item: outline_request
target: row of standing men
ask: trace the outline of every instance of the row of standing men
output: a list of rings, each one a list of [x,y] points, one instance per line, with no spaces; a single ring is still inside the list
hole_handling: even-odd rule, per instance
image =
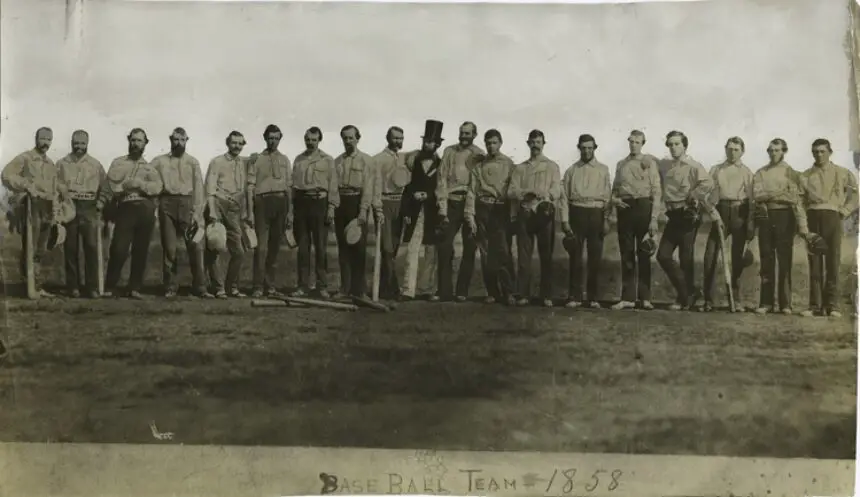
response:
[[[810,247],[810,306],[800,314],[837,315],[842,221],[857,209],[857,180],[851,172],[830,162],[832,147],[825,138],[812,143],[813,167],[801,173],[786,163],[787,143],[778,137],[768,144],[769,163],[754,173],[742,162],[746,144],[736,136],[725,143],[726,160],[708,171],[688,154],[689,138],[678,130],[666,134],[670,160],[643,153],[645,134],[635,129],[628,137],[630,154],[616,164],[613,181],[608,167],[596,159],[597,139],[585,133],[576,143],[581,158],[561,175],[559,165],[542,154],[547,137],[538,129],[528,133],[529,159],[518,165],[502,152],[502,134],[495,128],[484,133],[485,151],[474,144],[478,128],[469,121],[460,126],[458,143],[442,149],[442,122],[427,120],[420,150],[402,153],[404,130],[393,125],[385,135],[389,146],[373,157],[359,150],[360,130],[351,124],[340,130],[345,152],[334,158],[319,149],[324,133],[315,126],[304,133],[306,149],[291,162],[278,148],[283,133],[273,124],[264,130],[265,151],[242,157],[246,138],[236,130],[226,137],[227,152],[212,159],[204,176],[198,161],[186,151],[188,132],[178,127],[170,135],[171,151],[150,161],[143,159],[149,137],[138,127],[128,134],[128,154],[114,160],[107,171],[88,152],[89,135],[81,129],[72,134],[72,152],[55,164],[47,155],[54,136],[48,127],[37,130],[35,148],[16,156],[3,170],[2,183],[12,194],[13,208],[27,195],[31,199],[36,267],[51,243],[51,226],[63,225],[67,292],[80,297],[78,242],[83,239],[85,265],[84,294],[96,298],[97,239],[102,219],[113,226],[103,296],[116,296],[123,266],[132,253],[127,295],[139,299],[157,215],[163,249],[163,280],[165,297],[177,295],[176,247],[180,239],[187,245],[195,295],[210,298],[243,297],[237,285],[245,251],[254,246],[253,296],[276,295],[276,263],[284,233],[293,234],[298,248],[296,297],[313,290],[328,299],[326,242],[331,225],[336,230],[342,293],[361,297],[366,291],[366,229],[349,241],[348,231],[367,224],[371,211],[382,233],[381,296],[387,299],[412,300],[423,286],[434,301],[467,299],[477,252],[480,256],[488,301],[527,306],[531,296],[531,261],[536,244],[540,261],[540,301],[552,307],[552,262],[558,217],[570,257],[568,307],[601,307],[597,300],[604,238],[616,213],[622,265],[621,299],[612,309],[651,308],[651,258],[654,254],[676,291],[675,310],[690,309],[704,296],[703,310],[713,310],[720,227],[731,240],[731,285],[738,296],[745,247],[758,234],[761,261],[761,290],[757,312],[792,313],[791,282],[794,236],[801,235]],[[704,295],[696,288],[694,276],[695,238],[705,211],[714,222],[705,251]],[[407,244],[404,283],[399,285],[394,262],[401,244]],[[455,284],[453,266],[456,234],[462,234],[463,252]],[[666,213],[667,223],[657,244],[659,213]],[[311,247],[314,253],[315,279],[311,279]],[[517,268],[513,259],[513,236],[516,240]],[[63,216],[59,204],[72,205]],[[207,243],[200,241],[204,225]]]

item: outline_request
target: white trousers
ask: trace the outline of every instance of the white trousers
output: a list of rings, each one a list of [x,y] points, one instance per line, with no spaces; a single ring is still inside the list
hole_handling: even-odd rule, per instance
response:
[[[400,291],[402,295],[415,298],[417,289],[422,294],[436,294],[437,258],[435,246],[423,246],[424,220],[424,214],[423,209],[414,221],[415,227],[411,238],[407,246],[405,272],[403,284]],[[420,261],[422,249],[424,249],[423,261]]]

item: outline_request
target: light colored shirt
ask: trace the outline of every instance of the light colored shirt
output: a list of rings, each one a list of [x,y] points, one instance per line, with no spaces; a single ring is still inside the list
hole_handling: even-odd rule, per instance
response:
[[[802,204],[801,191],[802,190],[800,174],[786,162],[782,161],[777,164],[769,164],[756,171],[753,176],[752,193],[754,201],[758,203],[776,203],[788,205],[794,213],[799,233],[808,233],[808,225],[805,211]]]
[[[247,168],[248,158],[241,156],[232,156],[228,152],[211,159],[206,175],[205,184],[206,196],[235,201],[242,206],[247,192]]]
[[[831,162],[823,166],[814,166],[800,174],[801,192],[805,207],[811,210],[829,210],[836,211],[843,217],[849,216],[857,207],[858,195],[858,183],[854,174],[847,169],[834,164]]]
[[[714,187],[710,197],[710,201],[715,204],[721,200],[741,201],[753,198],[752,189],[753,172],[742,162],[732,163],[725,161],[723,163],[713,166],[709,172],[714,182]]]
[[[279,151],[272,152],[265,150],[257,156],[255,161],[249,161],[247,179],[249,195],[285,192],[291,191],[292,186],[292,171],[290,159]]]
[[[677,204],[691,198],[701,201],[707,201],[714,183],[712,178],[701,164],[686,154],[680,158],[671,160],[668,167],[663,174],[663,199],[666,204]]]
[[[439,167],[439,177],[436,190],[437,202],[441,216],[447,215],[447,205],[449,194],[458,193],[465,194],[470,183],[472,170],[485,153],[482,149],[474,144],[464,147],[459,144],[455,144],[444,149]]]
[[[612,189],[614,198],[651,198],[653,202],[660,202],[662,193],[660,173],[656,158],[650,155],[640,155],[636,156],[630,155],[617,163],[615,176]]]
[[[557,203],[561,195],[561,175],[559,165],[542,154],[535,158],[527,160],[514,168],[507,196],[514,200],[522,200],[525,193],[533,193],[540,199]]]
[[[339,188],[360,190],[360,204],[358,218],[364,218],[371,206],[379,213],[382,209],[380,176],[376,174],[374,160],[367,154],[357,149],[350,154],[345,152],[337,157],[334,162],[337,173]]]
[[[95,199],[95,195],[99,192],[107,176],[104,168],[100,162],[88,154],[86,154],[80,158],[73,154],[69,154],[57,162],[59,180],[67,189],[71,198],[76,199]]]
[[[337,171],[334,164],[334,159],[326,153],[318,149],[311,153],[303,152],[297,156],[293,162],[293,188],[297,190],[315,190],[327,192],[328,208],[332,209],[340,206],[340,198],[338,192],[339,180]]]
[[[409,178],[409,170],[406,163],[406,155],[392,150],[386,147],[385,149],[373,157],[374,162],[375,172],[379,177],[376,184],[381,186],[381,194],[402,194],[405,187],[398,187],[393,180],[394,173],[399,169],[406,170],[406,177]]]
[[[487,156],[473,168],[471,181],[467,193],[464,211],[467,215],[475,215],[475,203],[477,199],[486,198],[498,201],[507,199],[507,192],[510,180],[515,166],[511,158],[502,153],[492,156]]]
[[[20,154],[7,164],[0,175],[3,185],[12,192],[20,194],[26,192],[31,185],[35,188],[34,197],[52,200],[56,197],[58,185],[58,169],[55,163],[46,155],[41,155],[35,148]]]
[[[203,175],[199,160],[185,152],[180,158],[168,153],[155,158],[152,163],[160,175],[164,185],[162,194],[171,195],[190,195],[192,199],[192,217],[196,217],[202,214],[205,208],[206,198]]]
[[[156,196],[162,192],[163,184],[160,174],[152,164],[147,162],[142,156],[135,160],[128,155],[115,158],[109,167],[107,174],[107,184],[112,194],[121,198],[128,197],[136,197],[142,194],[146,196]],[[139,180],[141,184],[140,188],[130,187],[124,183],[133,179]]]

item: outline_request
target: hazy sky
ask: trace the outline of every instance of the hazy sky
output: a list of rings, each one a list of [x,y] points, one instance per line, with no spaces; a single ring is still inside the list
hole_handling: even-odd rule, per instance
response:
[[[35,128],[46,124],[56,131],[52,157],[68,154],[71,131],[79,127],[91,131],[91,153],[105,164],[126,151],[125,135],[134,126],[146,128],[151,140],[146,155],[150,158],[167,150],[169,130],[180,124],[190,132],[189,151],[204,164],[224,150],[223,140],[231,129],[241,130],[249,140],[245,154],[263,148],[262,131],[271,121],[285,130],[281,149],[291,157],[302,151],[302,131],[314,124],[325,130],[323,149],[334,155],[343,151],[337,132],[345,124],[356,124],[362,131],[361,149],[374,154],[383,148],[385,128],[394,123],[406,129],[406,148],[417,148],[427,117],[444,121],[446,144],[455,143],[458,125],[465,120],[475,120],[481,133],[494,126],[505,136],[504,151],[518,161],[527,158],[526,135],[531,128],[544,129],[549,143],[544,152],[565,168],[576,160],[576,137],[584,132],[597,136],[599,159],[613,167],[626,153],[626,138],[630,128],[644,129],[649,139],[646,150],[663,157],[663,135],[673,128],[684,130],[691,139],[690,154],[708,166],[721,161],[726,138],[740,134],[747,142],[746,162],[754,169],[766,163],[766,142],[779,135],[790,143],[789,162],[801,170],[811,165],[809,145],[819,135],[833,140],[836,162],[852,168],[849,138],[850,66],[844,46],[848,24],[845,0],[733,1],[599,5],[357,4],[127,2],[86,0],[79,51],[63,45],[63,2],[55,0],[2,0],[2,131],[0,155],[3,164],[31,145]]]

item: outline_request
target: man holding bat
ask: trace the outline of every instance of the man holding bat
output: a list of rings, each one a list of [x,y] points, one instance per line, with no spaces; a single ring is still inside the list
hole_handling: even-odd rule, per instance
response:
[[[50,297],[54,296],[42,288],[40,262],[46,252],[53,216],[53,203],[56,197],[58,187],[63,188],[58,183],[58,168],[47,155],[52,143],[53,133],[50,128],[42,127],[36,131],[34,148],[20,154],[4,167],[0,179],[3,185],[10,193],[10,205],[15,211],[15,218],[22,234],[22,244],[21,274],[27,279],[29,274],[33,281],[27,283],[35,292],[30,298]],[[27,232],[32,233],[32,239],[28,240]],[[28,247],[32,248],[32,253],[28,253]],[[26,208],[28,201],[30,212]],[[29,221],[30,229],[26,229]]]
[[[106,178],[105,169],[99,161],[88,154],[89,134],[84,130],[77,130],[72,135],[71,143],[72,152],[57,162],[60,183],[68,190],[69,196],[75,204],[75,218],[66,225],[66,238],[64,248],[66,285],[69,296],[77,299],[81,294],[79,286],[79,242],[83,241],[83,249],[85,273],[85,295],[89,298],[99,298],[98,281],[100,277],[99,264],[101,264],[99,255],[100,215],[97,209],[97,198],[100,187]]]
[[[714,205],[725,226],[723,236],[731,238],[731,268],[730,281],[726,283],[731,285],[733,299],[737,301],[740,289],[739,283],[743,268],[742,260],[746,242],[752,240],[755,232],[754,226],[750,223],[753,173],[741,160],[745,150],[745,144],[741,138],[736,136],[728,139],[725,148],[726,160],[720,164],[713,166],[710,172],[714,185],[709,202]],[[713,311],[713,295],[718,254],[726,240],[720,238],[718,226],[714,222],[708,237],[704,258],[704,304],[701,310],[708,312]],[[722,255],[724,265],[729,263],[728,253]]]
[[[396,255],[399,248],[402,231],[402,220],[400,213],[403,191],[410,178],[411,173],[406,165],[405,155],[400,153],[403,144],[404,134],[402,127],[393,126],[388,129],[386,135],[387,147],[381,152],[373,157],[375,173],[379,177],[376,184],[381,187],[380,196],[385,221],[381,227],[381,243],[380,294],[383,299],[398,299],[400,292],[395,264]]]

